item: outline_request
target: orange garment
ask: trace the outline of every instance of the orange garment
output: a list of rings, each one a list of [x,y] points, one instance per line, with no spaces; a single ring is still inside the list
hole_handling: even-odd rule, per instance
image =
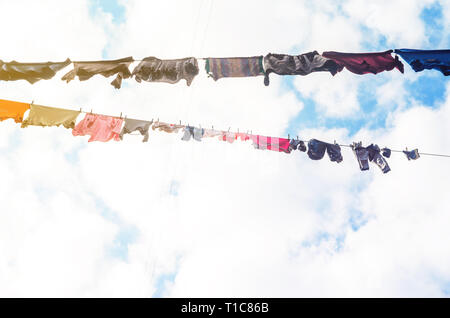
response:
[[[112,117],[103,115],[91,114],[88,113],[83,120],[78,123],[72,131],[73,136],[82,136],[89,135],[91,136],[88,142],[97,141],[107,142],[112,139],[120,141],[119,133],[120,134],[123,118]]]
[[[18,123],[22,122],[24,114],[30,107],[30,104],[0,99],[0,121],[2,121],[9,118],[13,118],[14,119],[16,123]]]

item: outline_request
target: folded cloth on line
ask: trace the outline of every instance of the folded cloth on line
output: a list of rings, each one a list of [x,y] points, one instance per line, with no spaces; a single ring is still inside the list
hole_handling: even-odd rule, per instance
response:
[[[123,139],[124,134],[129,134],[134,131],[137,131],[141,133],[144,137],[142,141],[147,142],[149,138],[149,132],[150,125],[154,122],[152,121],[148,121],[140,120],[125,118],[124,121],[125,122],[124,126],[121,131],[119,136],[122,141]]]
[[[21,80],[26,80],[32,84],[42,79],[47,80],[52,78],[57,72],[71,63],[70,59],[67,59],[63,62],[57,62],[35,63],[21,63],[14,61],[8,62],[6,63],[0,60],[0,80],[8,81]]]
[[[253,145],[256,149],[269,150],[281,152],[290,153],[290,143],[289,139],[275,137],[271,137],[256,135],[249,135],[250,139],[253,141]]]
[[[190,126],[186,126],[184,129],[184,134],[182,138],[180,138],[184,141],[188,141],[192,138],[197,141],[201,141],[202,138],[204,134],[204,129]]]
[[[269,84],[269,74],[273,72],[279,75],[307,75],[313,72],[322,71],[327,71],[334,75],[337,73],[338,66],[335,61],[321,56],[317,51],[313,51],[295,56],[283,54],[275,54],[269,53],[264,58],[264,62],[265,76],[264,83],[267,87]]]
[[[100,61],[85,61],[73,62],[75,68],[69,72],[62,77],[67,83],[75,78],[77,75],[80,81],[84,81],[89,79],[93,76],[97,74],[103,75],[105,77],[109,77],[113,75],[117,74],[116,78],[110,83],[117,89],[121,88],[122,79],[130,78],[131,74],[129,70],[129,65],[134,61],[132,57],[122,58],[123,59]]]
[[[73,136],[81,136],[90,135],[88,142],[97,141],[107,142],[112,139],[120,141],[119,133],[120,134],[123,119],[121,118],[87,113],[83,120],[78,123],[72,131]]]
[[[396,55],[395,59],[391,56],[392,50],[389,50],[384,52],[366,53],[343,53],[330,51],[326,52],[323,52],[322,56],[333,60],[337,63],[338,67],[337,71],[340,72],[345,67],[350,71],[357,74],[365,74],[369,73],[376,74],[383,71],[389,71],[396,67],[402,74],[404,71],[403,65]]]
[[[168,133],[178,133],[178,132],[180,129],[185,127],[184,125],[170,124],[158,121],[153,123],[152,128],[153,130],[157,129]]]
[[[206,59],[205,68],[207,73],[216,81],[221,78],[226,77],[248,77],[255,76],[264,75],[263,60],[263,56],[255,56],[253,57],[243,57],[221,58],[210,58]]]
[[[307,153],[310,159],[315,160],[322,160],[326,150],[330,159],[330,160],[339,163],[344,159],[341,154],[341,150],[340,146],[336,144],[332,144],[320,141],[316,139],[311,139],[308,143],[308,151]]]
[[[30,104],[0,99],[0,121],[11,118],[15,120],[16,124],[22,122],[24,114],[30,107]]]
[[[30,106],[30,112],[28,116],[22,123],[21,127],[24,128],[30,125],[46,127],[47,126],[58,126],[62,125],[68,129],[73,129],[77,118],[80,113],[80,111],[69,110],[65,109],[43,106],[32,104]]]
[[[136,66],[132,73],[138,83],[143,80],[149,82],[159,82],[176,83],[182,79],[185,79],[187,86],[190,86],[195,76],[199,73],[199,69],[197,59],[193,57],[179,59],[165,60],[161,60],[155,57],[146,57]]]
[[[405,49],[396,49],[394,52],[399,55],[413,68],[415,72],[419,72],[425,69],[434,69],[439,71],[446,76],[450,76],[450,50],[427,50]]]

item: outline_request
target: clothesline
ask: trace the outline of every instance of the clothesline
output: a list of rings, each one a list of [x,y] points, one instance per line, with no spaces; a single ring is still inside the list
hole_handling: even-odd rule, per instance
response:
[[[346,53],[330,51],[326,51],[321,54],[315,51],[298,55],[278,54],[273,54],[245,57],[224,57],[220,58],[206,57],[199,58],[191,57],[163,60],[152,56],[136,60],[130,56],[125,58],[114,60],[82,61],[72,61],[68,58],[63,62],[31,63],[7,62],[0,61],[0,80],[12,81],[17,80],[26,80],[32,84],[43,79],[51,79],[60,70],[72,63],[74,68],[60,79],[69,82],[77,77],[82,81],[90,79],[93,75],[101,75],[105,77],[117,76],[111,83],[115,88],[120,88],[123,79],[134,77],[136,81],[176,83],[184,79],[188,87],[199,73],[198,60],[205,60],[205,72],[216,81],[223,78],[264,76],[264,84],[268,87],[270,73],[281,75],[299,75],[304,76],[314,72],[328,72],[334,76],[345,68],[350,72],[361,75],[366,74],[377,74],[384,71],[390,71],[395,68],[404,74],[404,67],[398,56],[402,57],[417,73],[426,69],[436,69],[446,76],[450,75],[450,50],[432,50],[396,49],[382,52],[360,53]],[[130,63],[140,62],[131,73],[129,69]],[[395,53],[395,58],[390,54]]]
[[[127,117],[106,115],[82,110],[77,111],[68,109],[36,105],[5,100],[0,100],[0,108],[1,120],[12,118],[24,128],[31,125],[38,126],[58,126],[62,125],[67,128],[72,128],[72,135],[77,136],[91,135],[89,141],[109,141],[113,139],[119,141],[123,139],[124,135],[131,135],[136,136],[138,131],[144,137],[143,142],[147,141],[149,137],[149,128],[170,133],[178,133],[181,129],[184,134],[181,140],[188,141],[192,139],[199,141],[205,138],[216,137],[220,140],[232,143],[239,138],[243,141],[251,140],[255,148],[287,153],[291,153],[296,150],[307,153],[308,157],[313,160],[321,160],[326,152],[331,161],[339,163],[343,161],[343,157],[341,153],[341,147],[350,147],[355,155],[361,170],[369,170],[369,161],[375,164],[385,173],[389,172],[390,168],[386,160],[394,152],[398,153],[403,152],[409,160],[417,160],[421,155],[430,156],[450,157],[450,155],[430,153],[420,153],[418,149],[410,150],[391,150],[387,147],[380,149],[375,143],[363,148],[361,142],[348,145],[340,144],[335,141],[330,143],[314,139],[306,140],[290,138],[272,137],[239,132],[230,131],[231,127],[227,131],[221,130],[200,128],[188,125],[174,124],[151,120],[132,119]],[[85,117],[76,124],[77,117],[80,113],[84,113]],[[26,110],[31,110],[27,118],[23,119]]]
[[[80,113],[99,115],[104,116],[114,117],[112,118],[127,119],[125,118],[136,120],[141,120],[139,119],[135,119],[127,117],[126,115],[122,117],[122,111],[120,116],[115,116],[102,114],[98,113],[82,111],[80,107]],[[433,156],[437,156],[450,158],[450,155],[429,153],[419,152],[420,155]],[[137,133],[131,133],[127,135],[138,136],[142,136],[141,134]],[[351,145],[341,144],[337,144],[342,147],[347,147],[351,148]],[[401,150],[395,150],[391,149],[391,152],[403,153],[403,151]],[[305,140],[301,139],[299,139],[297,135],[297,140],[304,142],[308,142],[309,139]],[[252,130],[242,130],[244,131],[252,133]],[[212,129],[214,129],[214,125],[211,125]],[[288,139],[290,139],[290,134],[288,134]],[[159,122],[159,118],[157,118],[157,122]],[[179,122],[181,126],[181,119]],[[237,133],[239,133],[239,129],[238,128]],[[190,126],[189,124],[186,126]],[[229,132],[230,128],[227,132]],[[203,127],[204,128],[207,126]]]

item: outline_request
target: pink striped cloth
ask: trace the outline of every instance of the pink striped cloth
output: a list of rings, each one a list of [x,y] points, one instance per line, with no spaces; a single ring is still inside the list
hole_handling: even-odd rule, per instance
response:
[[[266,149],[274,151],[289,153],[290,153],[289,147],[290,143],[289,139],[275,137],[271,137],[256,135],[249,135],[251,139],[253,142],[254,147],[258,149]]]

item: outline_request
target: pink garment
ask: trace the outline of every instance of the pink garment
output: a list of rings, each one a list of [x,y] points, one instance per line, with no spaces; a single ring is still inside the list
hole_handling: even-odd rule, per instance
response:
[[[269,150],[281,152],[290,153],[289,147],[290,143],[289,139],[274,137],[269,137],[257,135],[250,135],[250,137],[253,142],[254,147],[258,149],[263,149],[263,150],[267,149]]]
[[[242,140],[240,141],[245,141],[250,139],[249,135],[246,133],[236,133],[236,139],[239,138]]]
[[[219,140],[224,141],[228,141],[226,142],[233,143],[237,138],[236,133],[232,132],[230,132],[222,131],[220,137],[219,135]]]
[[[204,132],[203,138],[207,137],[211,137],[222,136],[222,133],[223,132],[212,129],[205,129]]]
[[[89,135],[91,136],[88,142],[99,141],[106,142],[114,138],[114,140],[119,141],[120,139],[119,135],[120,133],[123,120],[122,118],[113,117],[102,115],[93,114],[87,113],[83,120],[78,123],[72,131],[73,136],[82,136]]]

